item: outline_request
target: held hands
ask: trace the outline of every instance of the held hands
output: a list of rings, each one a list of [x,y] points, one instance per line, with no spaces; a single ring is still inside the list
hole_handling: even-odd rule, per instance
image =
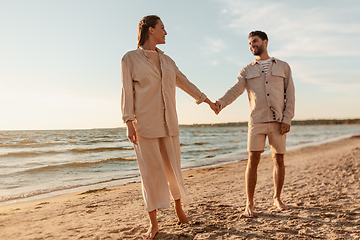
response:
[[[222,109],[221,108],[221,103],[218,101],[217,100],[215,104],[216,108],[215,113],[218,114],[219,114]]]
[[[205,101],[214,112],[216,115],[220,112],[217,110],[218,108],[215,103],[214,103],[210,100],[207,98]]]
[[[209,105],[212,110],[213,110],[216,115],[218,114],[218,113],[217,109],[216,104],[215,105],[212,101]]]

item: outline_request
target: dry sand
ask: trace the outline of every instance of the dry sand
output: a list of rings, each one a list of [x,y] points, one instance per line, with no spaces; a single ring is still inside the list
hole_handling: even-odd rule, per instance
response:
[[[282,196],[284,201],[289,206],[289,210],[280,212],[272,206],[273,185],[272,180],[272,159],[268,156],[262,157],[258,172],[258,182],[255,195],[255,218],[249,219],[240,217],[244,209],[245,199],[244,177],[245,161],[230,165],[184,172],[186,187],[192,203],[185,209],[191,224],[178,225],[173,208],[158,211],[160,232],[155,239],[326,239],[360,239],[360,190],[359,186],[360,170],[360,136],[351,138],[317,146],[308,147],[288,152],[285,157],[286,177]],[[102,189],[74,194],[70,194],[35,202],[30,202],[0,207],[0,240],[18,239],[139,239],[148,226],[147,214],[143,209],[143,202],[140,182],[114,188]]]

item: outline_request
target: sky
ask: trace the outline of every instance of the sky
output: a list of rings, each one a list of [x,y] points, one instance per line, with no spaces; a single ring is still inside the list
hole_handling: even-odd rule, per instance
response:
[[[174,60],[181,71],[203,92],[213,101],[219,98],[235,83],[240,69],[255,59],[249,49],[247,35],[254,30],[264,30],[269,36],[268,50],[269,55],[285,61],[291,66],[296,92],[295,120],[360,118],[360,21],[358,17],[360,10],[360,1],[356,0],[296,0],[253,1],[237,0],[184,0],[180,1],[116,0],[0,0],[0,130],[77,129],[126,127],[122,121],[120,106],[121,89],[120,60],[125,53],[136,48],[137,40],[137,25],[143,16],[155,14],[161,17],[167,31],[166,44],[157,46]],[[246,122],[249,117],[249,106],[246,92],[216,116],[205,103],[199,105],[188,95],[178,88],[176,96],[179,124],[235,122]]]

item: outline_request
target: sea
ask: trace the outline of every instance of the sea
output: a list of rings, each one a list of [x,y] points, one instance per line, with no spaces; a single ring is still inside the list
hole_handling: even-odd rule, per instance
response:
[[[68,193],[77,192],[100,188],[117,186],[140,181],[139,172],[133,147],[126,137],[126,129],[122,128],[114,129],[62,130],[14,131],[0,131],[0,206],[8,204],[45,198]],[[225,165],[247,159],[247,127],[223,127],[203,126],[191,127],[180,127],[181,156],[183,170]],[[325,143],[360,134],[360,125],[355,124],[351,125],[296,125],[291,127],[291,131],[287,136],[287,146],[288,150]],[[264,155],[269,153],[269,147],[267,142]]]

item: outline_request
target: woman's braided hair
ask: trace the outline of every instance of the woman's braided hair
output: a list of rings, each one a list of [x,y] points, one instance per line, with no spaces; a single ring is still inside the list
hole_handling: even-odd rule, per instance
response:
[[[149,28],[150,27],[155,28],[156,25],[160,19],[161,18],[155,15],[150,15],[143,17],[142,20],[141,20],[138,25],[138,29],[137,48],[138,48],[143,45],[148,38]]]

